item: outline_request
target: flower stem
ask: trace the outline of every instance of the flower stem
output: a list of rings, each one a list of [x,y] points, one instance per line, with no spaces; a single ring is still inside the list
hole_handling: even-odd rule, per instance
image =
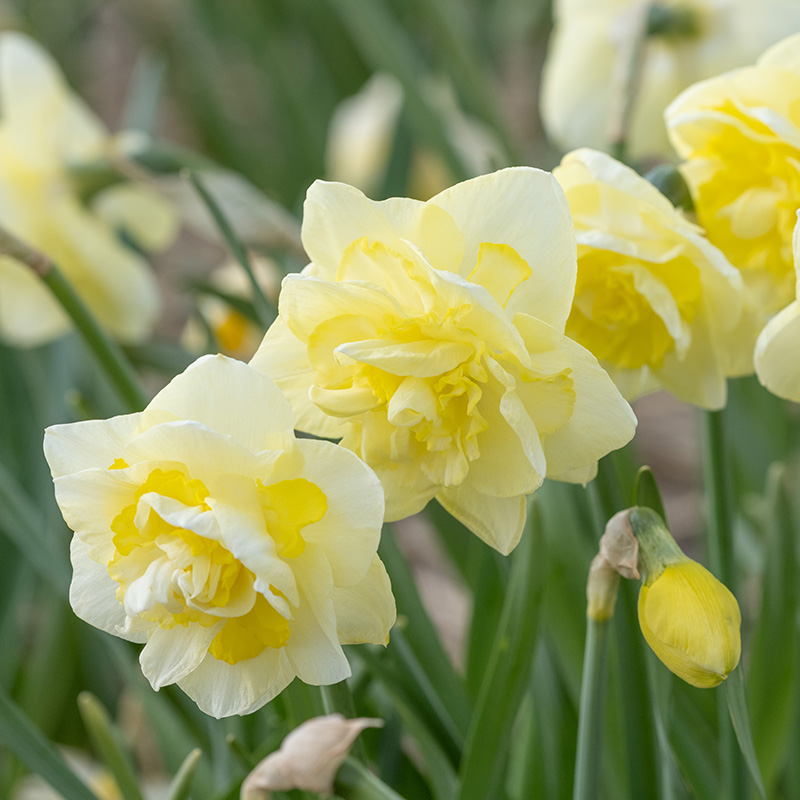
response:
[[[579,707],[578,732],[573,800],[592,800],[599,796],[603,731],[603,723],[609,630],[611,618],[601,619],[587,618],[587,627]]]
[[[728,474],[725,467],[727,461],[724,435],[723,411],[710,411],[703,414],[704,430],[703,471],[707,508],[708,553],[710,568],[735,596],[736,590],[734,568],[733,519]],[[725,692],[718,692],[718,718],[722,772],[722,795],[733,800],[741,800],[748,796],[747,783],[743,763],[730,717]]]
[[[320,687],[323,705],[326,714],[338,713],[348,719],[356,718],[357,714],[353,695],[346,679],[337,683]],[[351,752],[352,756],[362,761],[366,758],[362,741],[358,737],[352,745]]]
[[[140,411],[148,403],[148,396],[142,387],[136,374],[123,352],[105,333],[68,281],[49,258],[19,240],[0,226],[0,253],[11,257],[31,270],[51,291],[70,318],[130,411]]]

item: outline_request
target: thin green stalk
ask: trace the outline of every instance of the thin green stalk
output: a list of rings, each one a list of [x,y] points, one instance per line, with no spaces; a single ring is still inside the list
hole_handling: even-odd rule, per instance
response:
[[[573,795],[573,800],[593,800],[599,796],[601,781],[601,760],[603,736],[603,724],[609,636],[611,618],[599,620],[587,618],[587,627],[579,708],[578,734]]]
[[[147,404],[148,398],[129,362],[119,347],[107,336],[71,285],[50,259],[22,242],[0,226],[0,253],[11,257],[31,270],[51,291],[72,321],[130,411],[139,411]]]
[[[725,445],[723,411],[710,411],[703,414],[703,473],[707,507],[707,533],[709,564],[711,569],[733,594],[737,595],[734,569],[734,556],[732,500],[726,467],[727,458]],[[732,800],[745,800],[749,793],[742,760],[728,709],[728,704],[725,692],[718,692],[718,718],[722,775],[721,795]]]
[[[260,323],[264,329],[269,328],[275,317],[275,311],[263,291],[254,273],[246,248],[235,233],[230,223],[222,210],[208,191],[198,173],[189,170],[184,173],[192,184],[211,215],[235,258],[246,274],[250,282],[252,293],[253,304]]]

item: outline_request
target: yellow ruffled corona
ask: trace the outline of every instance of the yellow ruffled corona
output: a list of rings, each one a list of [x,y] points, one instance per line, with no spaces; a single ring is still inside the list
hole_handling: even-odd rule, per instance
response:
[[[794,298],[794,277],[792,253],[792,235],[800,202],[800,33],[773,46],[757,60],[756,65],[730,72],[688,88],[666,109],[665,118],[674,147],[686,163],[680,168],[691,190],[697,215],[709,238],[742,273],[747,291],[744,319],[735,334],[743,342],[742,352],[749,350],[767,319],[789,303]],[[751,367],[743,361],[740,372],[747,372]]]
[[[278,317],[251,363],[275,379],[292,403],[298,429],[341,442],[376,470],[386,492],[387,520],[401,519],[419,511],[434,497],[454,516],[498,551],[507,553],[519,542],[526,516],[526,497],[548,477],[585,483],[593,477],[597,460],[631,439],[636,423],[631,410],[593,355],[564,334],[576,275],[575,242],[568,206],[556,181],[545,172],[522,167],[499,171],[454,186],[425,203],[400,197],[376,203],[351,186],[318,182],[310,188],[304,210],[303,243],[313,262],[301,273],[284,279]]]
[[[50,427],[45,433],[45,449],[61,511],[75,534],[71,546],[73,573],[69,599],[76,614],[92,625],[128,640],[145,644],[140,656],[141,669],[155,689],[176,682],[205,712],[217,717],[253,712],[280,692],[295,676],[312,685],[339,683],[351,673],[341,644],[365,643],[385,644],[396,614],[388,576],[376,553],[383,519],[383,494],[377,478],[356,456],[329,442],[294,439],[290,407],[272,381],[246,364],[221,356],[203,356],[162,390],[141,413]]]
[[[741,354],[730,352],[735,340],[730,334],[739,322],[742,305],[742,280],[737,270],[662,193],[632,170],[606,154],[582,148],[565,156],[553,173],[565,191],[574,222],[578,246],[578,268],[575,297],[565,332],[595,355],[628,400],[662,387],[683,401],[714,410],[726,405],[726,377]]]

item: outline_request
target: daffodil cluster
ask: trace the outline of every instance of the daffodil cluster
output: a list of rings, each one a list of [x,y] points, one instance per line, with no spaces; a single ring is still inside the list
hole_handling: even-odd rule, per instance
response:
[[[308,684],[334,684],[351,674],[341,644],[369,642],[385,645],[396,613],[387,573],[376,554],[383,517],[383,492],[375,475],[353,454],[328,442],[294,439],[290,407],[273,382],[247,365],[221,356],[203,357],[159,392],[143,412],[109,419],[53,426],[46,431],[45,451],[54,478],[57,501],[73,531],[71,603],[78,616],[100,629],[145,645],[140,658],[142,670],[155,689],[177,682],[206,712],[217,717],[254,711],[273,697],[297,676]]]
[[[39,45],[20,33],[0,33],[0,223],[12,234],[53,260],[100,322],[117,338],[126,342],[140,341],[150,333],[160,304],[154,276],[143,258],[121,242],[117,232],[123,230],[142,247],[157,248],[166,244],[174,234],[174,214],[156,193],[138,184],[124,183],[100,191],[89,206],[82,200],[74,179],[75,170],[84,165],[113,156],[119,147],[96,116],[68,88],[55,63]],[[15,345],[36,346],[62,335],[70,328],[67,316],[39,279],[21,264],[6,256],[0,256],[0,338]]]
[[[496,549],[507,554],[519,540],[526,517],[526,498],[546,477],[585,482],[593,477],[597,460],[633,437],[635,422],[631,409],[591,354],[564,334],[576,280],[576,246],[568,206],[556,181],[546,173],[530,168],[512,168],[458,184],[425,203],[406,199],[373,202],[351,186],[318,182],[310,188],[305,206],[302,235],[311,263],[302,273],[285,279],[280,297],[280,315],[251,363],[273,377],[289,398],[299,430],[339,440],[375,470],[386,492],[386,520],[396,520],[420,511],[434,496],[449,512]]]

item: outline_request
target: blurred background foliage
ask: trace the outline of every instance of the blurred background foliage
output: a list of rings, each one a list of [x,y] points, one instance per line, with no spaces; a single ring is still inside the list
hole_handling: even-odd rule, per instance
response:
[[[385,171],[370,192],[374,197],[411,194],[422,197],[479,171],[458,130],[478,129],[483,170],[515,163],[551,169],[561,155],[545,141],[537,111],[540,76],[553,14],[548,0],[8,0],[0,3],[0,25],[26,31],[52,52],[73,86],[114,130],[132,126],[200,153],[243,176],[298,218],[305,191],[313,179],[331,177],[330,137],[335,110],[379,72],[392,75],[401,89],[401,110],[391,129]],[[654,461],[674,530],[694,554],[702,557],[696,419],[691,410],[659,395],[636,404],[641,424],[635,449],[611,460],[628,494],[617,497],[603,480],[589,492],[557,483],[543,487],[531,523],[539,554],[529,573],[534,589],[502,616],[524,554],[504,561],[434,506],[422,520],[395,528],[426,600],[403,576],[410,569],[392,537],[384,537],[381,553],[397,586],[401,622],[389,649],[352,648],[357,712],[385,718],[386,729],[364,733],[365,747],[384,781],[408,799],[571,798],[583,642],[585,576],[599,536],[599,520],[633,503],[634,461]],[[187,788],[168,784],[195,746],[204,751],[193,776],[195,798],[236,798],[242,777],[294,724],[324,709],[318,693],[296,683],[262,711],[245,719],[209,720],[176,688],[153,693],[135,665],[136,649],[89,628],[74,617],[67,602],[69,534],[57,509],[41,448],[42,429],[50,423],[121,413],[116,398],[73,335],[36,351],[0,349],[0,731],[29,747],[46,745],[21,734],[5,703],[9,696],[45,739],[78,751],[79,772],[101,798],[139,799],[120,774],[133,770],[151,796],[179,798]],[[787,797],[800,797],[800,762],[788,757],[800,743],[795,500],[783,471],[765,491],[769,465],[797,448],[797,415],[750,379],[733,382],[726,422],[737,503],[736,529],[746,642],[761,641],[750,675],[753,723],[767,783]],[[718,735],[715,697],[670,678],[672,719],[665,721],[647,681],[651,664],[635,622],[635,587],[625,586],[611,657],[604,782],[607,798],[718,797],[723,766],[708,743]],[[188,284],[205,276],[226,255],[220,246],[186,235],[156,263],[169,301],[157,336],[173,345],[191,308]],[[109,784],[75,701],[81,691],[91,691],[114,719],[112,734],[123,754],[116,785]],[[22,761],[0,744],[0,800],[32,796]],[[497,698],[485,695],[496,675],[488,654],[504,619],[515,673]],[[164,365],[150,375],[154,387],[182,368],[171,350]],[[519,713],[515,725],[491,717],[491,704]],[[296,252],[281,261],[283,270],[304,266]],[[781,649],[782,672],[768,668],[775,647]],[[437,640],[435,625],[443,634],[447,655]]]

